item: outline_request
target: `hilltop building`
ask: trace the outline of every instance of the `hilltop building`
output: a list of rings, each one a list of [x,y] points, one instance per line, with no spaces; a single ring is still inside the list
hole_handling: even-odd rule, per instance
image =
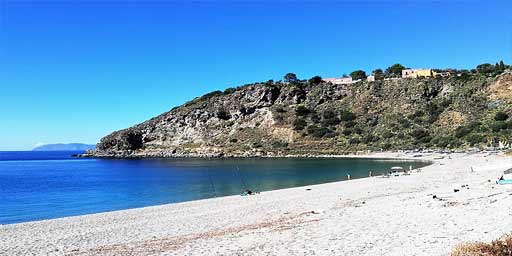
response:
[[[341,77],[339,78],[325,78],[321,79],[324,80],[326,82],[331,82],[333,84],[350,84],[355,82],[357,81],[352,81],[354,80],[350,77]]]
[[[403,70],[402,71],[402,78],[408,78],[427,77],[431,77],[436,76],[436,73],[431,69],[405,69]]]
[[[375,76],[373,75],[371,75],[367,77],[367,81],[370,82],[376,81],[375,80]]]

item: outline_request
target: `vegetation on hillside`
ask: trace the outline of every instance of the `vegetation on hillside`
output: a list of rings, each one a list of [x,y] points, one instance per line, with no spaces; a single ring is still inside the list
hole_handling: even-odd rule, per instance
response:
[[[278,153],[283,154],[334,154],[362,150],[425,149],[429,148],[452,149],[476,147],[483,148],[502,145],[512,142],[512,93],[507,91],[512,84],[512,73],[509,66],[500,62],[494,65],[483,64],[471,70],[444,69],[439,71],[450,73],[449,77],[430,77],[411,79],[385,79],[397,77],[406,66],[395,64],[383,70],[378,68],[372,72],[377,80],[370,82],[365,80],[366,73],[360,69],[350,73],[352,78],[362,80],[355,83],[338,85],[326,82],[318,75],[303,81],[293,73],[286,74],[283,81],[267,81],[209,93],[139,125],[112,134],[104,138],[99,145],[99,151],[120,150],[164,150],[186,155],[192,152],[214,152],[225,155]],[[186,147],[182,145],[197,145],[194,147]]]

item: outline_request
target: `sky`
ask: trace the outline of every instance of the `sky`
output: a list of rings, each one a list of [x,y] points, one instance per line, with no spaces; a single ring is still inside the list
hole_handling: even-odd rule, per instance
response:
[[[270,79],[280,80],[286,72],[296,73],[299,78],[306,79],[316,75],[324,77],[337,77],[360,68],[369,72],[377,68],[385,68],[396,62],[412,68],[472,68],[481,63],[502,61],[512,64],[512,1],[340,1],[335,2],[265,1],[194,1],[55,1],[51,2],[0,0],[0,150],[28,150],[43,143],[66,143],[70,142],[97,143],[100,138],[116,130],[126,128],[169,110],[207,92]]]

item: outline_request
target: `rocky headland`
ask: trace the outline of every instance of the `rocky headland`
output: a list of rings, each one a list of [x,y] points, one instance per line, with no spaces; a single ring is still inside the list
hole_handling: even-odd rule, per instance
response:
[[[209,93],[135,126],[115,132],[102,138],[96,149],[88,152],[85,156],[130,158],[145,157],[205,157],[302,156],[339,155],[361,151],[369,151],[416,149],[447,149],[507,147],[512,134],[512,122],[509,117],[512,112],[512,72],[508,70],[494,75],[472,72],[459,73],[444,77],[406,78],[381,79],[374,81],[361,81],[349,84],[337,84],[313,79],[288,83],[271,81],[251,84]]]

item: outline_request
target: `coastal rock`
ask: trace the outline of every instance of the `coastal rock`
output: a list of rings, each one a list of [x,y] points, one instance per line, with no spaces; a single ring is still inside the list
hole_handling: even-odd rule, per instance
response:
[[[488,77],[476,74],[460,77],[401,79],[371,82],[361,81],[353,84],[337,85],[329,83],[311,84],[305,81],[293,84],[275,83],[257,83],[207,94],[133,127],[115,132],[102,138],[96,149],[88,153],[93,156],[103,157],[234,157],[342,154],[365,150],[382,150],[428,148],[484,147],[491,146],[493,141],[507,141],[512,130],[492,119],[496,111],[512,112],[508,91],[512,86],[512,73],[505,73],[497,77]],[[496,125],[502,125],[504,129],[492,128]],[[489,120],[486,124],[480,120]],[[492,102],[500,101],[499,105]]]

